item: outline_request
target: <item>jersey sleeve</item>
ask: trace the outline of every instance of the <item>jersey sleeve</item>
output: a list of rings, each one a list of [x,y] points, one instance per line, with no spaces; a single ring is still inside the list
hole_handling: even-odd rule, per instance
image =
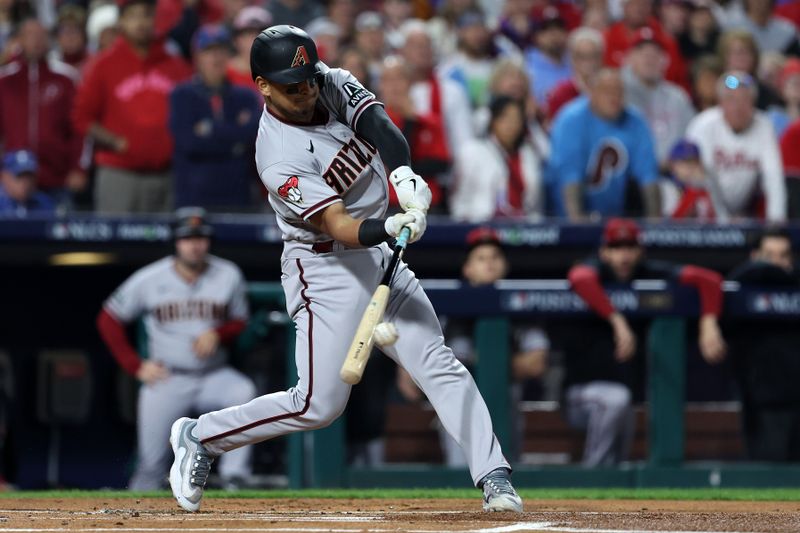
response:
[[[232,320],[241,320],[246,321],[249,317],[249,308],[247,298],[247,292],[246,283],[243,275],[237,267],[234,277],[234,288],[228,306],[228,318]]]
[[[358,119],[366,108],[379,103],[376,99],[375,95],[368,90],[347,70],[335,68],[329,70],[325,76],[325,82],[322,93],[332,110],[339,120],[345,123],[355,130]]]
[[[114,291],[104,304],[104,308],[115,318],[122,322],[127,323],[135,320],[145,311],[144,296],[144,278],[141,273],[136,273],[125,281],[123,284]]]
[[[261,179],[273,199],[290,210],[301,219],[306,220],[316,213],[337,202],[342,201],[339,195],[327,184],[319,171],[314,169],[310,164],[289,161],[276,164],[265,168],[261,174]]]

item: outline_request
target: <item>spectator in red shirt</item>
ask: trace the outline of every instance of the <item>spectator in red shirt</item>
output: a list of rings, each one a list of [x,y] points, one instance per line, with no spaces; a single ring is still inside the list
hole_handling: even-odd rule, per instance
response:
[[[652,0],[623,0],[623,18],[609,27],[605,34],[606,46],[604,59],[607,66],[619,67],[623,64],[628,50],[632,45],[642,27],[649,27],[658,41],[664,43],[669,62],[665,75],[666,79],[684,87],[688,89],[688,78],[685,63],[680,54],[677,43],[663,28],[659,22],[652,14]]]
[[[797,120],[788,127],[780,140],[780,144],[786,180],[786,185],[788,201],[788,217],[791,219],[800,219],[800,120]]]
[[[272,24],[272,15],[264,8],[257,6],[248,6],[241,10],[234,20],[233,25],[233,41],[236,54],[229,59],[227,71],[227,76],[231,83],[254,91],[259,100],[263,99],[253,80],[250,68],[250,51],[253,42],[260,32]]]
[[[48,39],[46,30],[38,20],[31,18],[22,22],[19,29],[20,55],[0,72],[0,135],[5,151],[30,149],[38,160],[38,185],[41,190],[60,197],[67,193],[82,190],[86,185],[86,175],[79,169],[78,162],[82,145],[81,137],[76,134],[72,126],[69,115],[75,96],[75,80],[78,72],[62,62],[47,59]]]
[[[78,130],[94,140],[97,170],[95,178],[95,207],[97,211],[118,213],[129,212],[166,211],[171,209],[172,178],[170,168],[174,145],[168,126],[168,97],[175,85],[191,76],[191,68],[182,59],[169,55],[163,43],[155,38],[154,5],[151,0],[121,0],[119,24],[122,34],[111,48],[99,55],[87,72],[77,95],[73,119]]]
[[[71,66],[80,72],[87,58],[86,15],[85,11],[82,7],[67,3],[59,9],[57,27],[55,28],[56,40],[56,47],[52,55],[57,59]]]
[[[416,171],[426,178],[432,193],[432,207],[440,205],[443,198],[442,188],[433,176],[450,170],[452,156],[447,143],[444,121],[441,115],[432,110],[425,112],[418,110],[411,98],[412,75],[410,67],[402,58],[390,57],[385,60],[379,83],[379,94],[387,113],[393,122],[403,133],[409,144],[412,162]],[[394,189],[390,189],[390,203],[397,205]]]
[[[575,30],[570,34],[568,42],[568,50],[573,74],[571,78],[560,83],[549,93],[546,108],[548,121],[552,122],[559,110],[565,105],[586,91],[588,87],[588,82],[599,70],[602,66],[602,60],[605,46],[603,36],[600,32],[592,28],[582,27]]]
[[[630,219],[612,218],[606,223],[598,255],[572,268],[567,276],[573,291],[606,323],[593,321],[582,326],[581,335],[573,336],[565,341],[565,393],[567,419],[571,425],[587,430],[583,464],[587,466],[610,465],[625,460],[630,447],[633,427],[631,405],[637,377],[632,364],[644,355],[634,330],[639,328],[633,325],[614,307],[603,287],[603,283],[628,283],[636,279],[666,279],[697,288],[700,297],[699,346],[704,360],[715,365],[725,357],[726,347],[718,322],[722,304],[722,277],[715,272],[691,265],[682,266],[645,258],[638,225]]]

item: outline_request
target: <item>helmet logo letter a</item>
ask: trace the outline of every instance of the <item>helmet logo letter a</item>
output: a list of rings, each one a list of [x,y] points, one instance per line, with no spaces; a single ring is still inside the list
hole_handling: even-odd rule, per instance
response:
[[[309,64],[309,58],[305,46],[302,45],[297,48],[291,67],[296,67]]]

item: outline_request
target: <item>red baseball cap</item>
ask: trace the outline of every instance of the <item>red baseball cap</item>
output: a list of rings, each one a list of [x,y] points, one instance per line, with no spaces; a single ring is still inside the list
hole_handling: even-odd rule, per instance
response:
[[[478,227],[470,231],[467,235],[466,242],[468,250],[471,250],[477,246],[484,244],[492,244],[497,246],[501,246],[499,235],[493,228],[482,226],[483,227]]]
[[[641,231],[637,223],[633,219],[617,218],[611,218],[606,223],[603,232],[603,244],[608,246],[625,245],[623,244],[636,245],[641,245],[640,239]]]
[[[664,50],[666,49],[666,45],[656,34],[651,27],[643,27],[637,31],[632,41],[631,48],[635,48],[643,44],[654,44]]]
[[[779,87],[782,89],[784,85],[790,77],[795,75],[800,74],[800,59],[796,58],[788,58],[784,64],[779,76]]]

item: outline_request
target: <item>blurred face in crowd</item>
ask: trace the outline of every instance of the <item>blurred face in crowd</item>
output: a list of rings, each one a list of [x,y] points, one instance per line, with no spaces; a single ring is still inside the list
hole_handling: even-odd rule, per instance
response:
[[[133,4],[125,7],[120,14],[119,22],[119,26],[122,33],[134,46],[145,47],[153,40],[155,33],[155,9],[153,5],[141,2]]]
[[[468,56],[475,57],[481,57],[487,54],[490,39],[490,35],[485,25],[481,23],[470,24],[458,30],[458,35],[461,48]]]
[[[62,53],[67,56],[77,54],[84,50],[86,46],[86,36],[82,27],[73,22],[64,22],[58,26],[57,37],[58,46]]]
[[[630,66],[634,74],[646,85],[654,85],[662,80],[668,64],[668,60],[666,55],[660,46],[654,43],[642,43],[631,50],[628,58]]]
[[[737,70],[750,73],[754,72],[756,64],[756,58],[751,49],[746,42],[740,39],[735,39],[730,42],[725,60],[725,70]]]
[[[566,29],[557,24],[551,24],[537,32],[535,38],[537,47],[546,55],[552,58],[560,59],[563,55],[566,49],[567,39],[568,35]]]
[[[744,0],[744,6],[746,11],[751,18],[758,22],[766,21],[771,17],[774,3],[773,0]]]
[[[573,68],[579,78],[586,80],[596,73],[602,65],[602,53],[597,44],[587,39],[581,39],[574,43],[570,52],[570,55]]]
[[[199,270],[204,267],[210,246],[210,239],[206,237],[197,236],[178,239],[175,243],[177,260],[185,267],[191,270]]]
[[[621,78],[618,72],[609,69],[601,71],[595,76],[590,88],[590,101],[593,112],[598,116],[603,119],[612,121],[618,119],[624,108],[624,86]]]
[[[607,8],[600,8],[592,7],[585,10],[582,17],[582,26],[588,27],[598,31],[603,32],[609,27],[609,18]]]
[[[27,19],[21,26],[19,30],[19,39],[22,52],[25,58],[31,61],[35,61],[45,56],[48,50],[49,42],[47,32],[43,25],[37,20],[33,19]]]
[[[701,186],[705,179],[705,170],[700,160],[695,158],[689,158],[691,159],[674,160],[669,163],[670,171],[674,177],[686,185],[694,187]]]
[[[636,28],[644,26],[647,22],[652,12],[652,5],[651,0],[623,0],[623,17],[625,22],[629,27]]]
[[[745,130],[751,125],[754,114],[753,93],[747,87],[733,90],[723,90],[719,98],[719,104],[723,112],[723,116],[726,122],[734,132],[740,132]]]
[[[720,73],[712,70],[701,70],[696,75],[693,82],[693,90],[698,107],[702,110],[712,107],[717,104],[717,83]]]
[[[783,84],[781,94],[784,100],[788,104],[792,104],[796,105],[800,104],[800,74],[795,74],[788,77]]]
[[[223,45],[215,45],[196,52],[195,57],[195,65],[198,73],[205,83],[211,86],[220,86],[225,79],[227,63],[229,58],[229,52],[227,47]]]
[[[384,103],[388,109],[402,110],[408,98],[411,82],[407,66],[400,61],[387,61],[381,73],[379,92]]]
[[[353,26],[357,15],[357,6],[355,0],[330,0],[328,10],[328,18],[343,30],[343,35],[351,35]]]
[[[525,125],[525,118],[522,106],[513,102],[509,102],[492,122],[490,126],[492,134],[505,149],[510,150],[515,148],[518,140],[524,131]]]
[[[751,254],[753,259],[766,262],[787,271],[792,271],[793,267],[793,261],[791,243],[788,238],[781,236],[769,236],[762,238],[759,248]]]
[[[415,71],[418,76],[426,75],[430,72],[434,65],[434,55],[431,41],[429,37],[422,32],[413,32],[407,36],[402,52],[403,57],[409,66]]]
[[[643,248],[639,245],[630,243],[615,245],[605,245],[600,248],[600,259],[611,269],[618,281],[627,281],[631,279],[634,273],[636,267],[643,257]]]
[[[246,0],[222,0],[223,17],[225,21],[233,21],[238,13],[245,7],[249,5],[249,2]]]
[[[383,12],[387,20],[391,26],[396,27],[398,26],[411,17],[413,12],[413,6],[411,0],[385,0],[383,6]]]
[[[382,29],[378,28],[368,28],[359,31],[356,33],[355,44],[358,49],[369,56],[377,59],[382,57],[385,49],[384,33]]]
[[[10,198],[18,202],[23,203],[27,201],[33,194],[36,188],[36,176],[32,173],[26,172],[16,175],[7,171],[2,171],[2,184],[5,191]]]
[[[492,95],[502,95],[511,97],[523,102],[532,95],[530,95],[528,78],[522,70],[518,68],[509,68],[500,76],[495,79],[491,89]]]
[[[233,42],[236,53],[239,56],[249,59],[250,52],[253,42],[260,32],[259,30],[249,28],[238,31],[234,36]]]
[[[491,284],[502,279],[507,275],[508,267],[507,261],[505,255],[499,246],[488,243],[478,245],[473,248],[469,254],[462,268],[463,277],[473,286],[477,286]]]
[[[661,4],[660,10],[660,19],[667,32],[674,36],[680,35],[687,29],[689,14],[690,13],[688,4],[683,0],[672,0]]]
[[[344,52],[340,58],[340,67],[348,71],[366,86],[369,87],[371,82],[368,66],[362,54],[358,50],[350,49]]]
[[[716,20],[711,10],[704,7],[700,7],[691,11],[688,17],[688,28],[691,33],[695,35],[707,35],[716,29],[717,25]]]
[[[504,10],[507,15],[511,17],[516,16],[523,16],[528,17],[533,9],[536,0],[507,0],[505,3],[505,8]]]
[[[258,75],[256,79],[256,85],[270,107],[279,117],[292,121],[301,122],[307,122],[313,117],[316,101],[319,95],[319,86],[314,79],[294,84],[281,84],[268,81]]]

